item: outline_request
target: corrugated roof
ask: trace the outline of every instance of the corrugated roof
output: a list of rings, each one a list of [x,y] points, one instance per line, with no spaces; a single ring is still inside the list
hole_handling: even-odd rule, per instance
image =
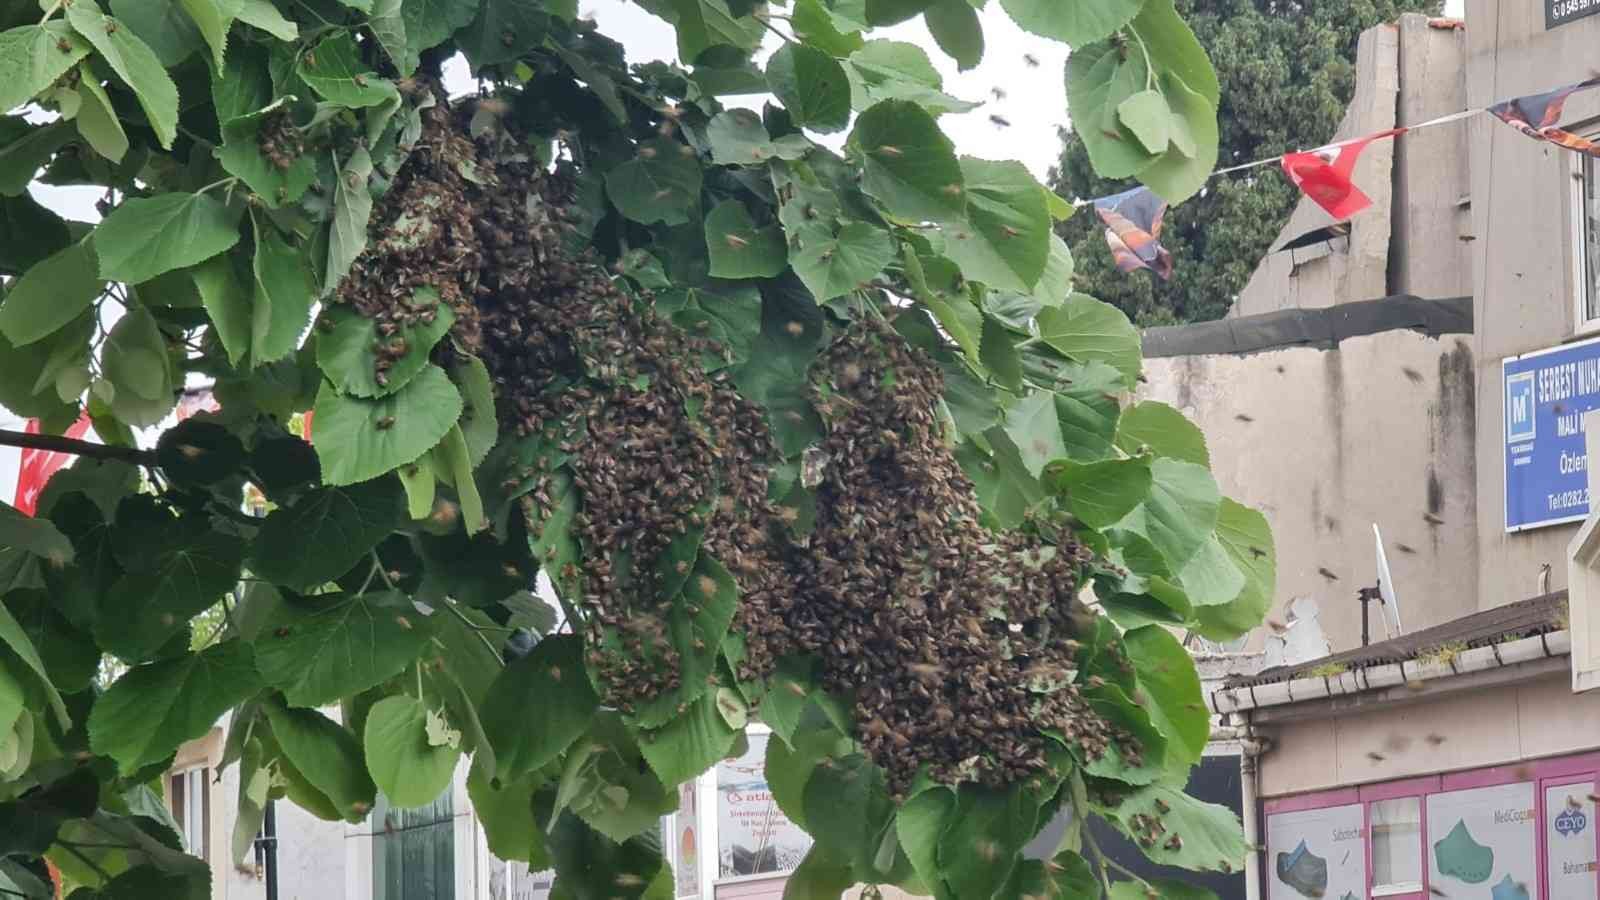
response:
[[[1358,669],[1410,660],[1427,651],[1447,645],[1463,645],[1467,649],[1554,632],[1566,627],[1568,591],[1562,590],[1487,610],[1393,639],[1304,662],[1270,668],[1251,676],[1228,679],[1223,686],[1230,688],[1284,681],[1307,676],[1311,670],[1327,666],[1342,666],[1348,669]],[[1377,610],[1372,610],[1374,619],[1382,614]]]

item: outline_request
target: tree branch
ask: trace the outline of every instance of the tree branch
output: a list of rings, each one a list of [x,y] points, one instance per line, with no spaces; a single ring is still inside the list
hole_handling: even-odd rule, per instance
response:
[[[135,448],[106,445],[59,436],[0,430],[0,445],[59,452],[91,458],[120,460],[152,468],[157,466],[157,457],[154,451]]]

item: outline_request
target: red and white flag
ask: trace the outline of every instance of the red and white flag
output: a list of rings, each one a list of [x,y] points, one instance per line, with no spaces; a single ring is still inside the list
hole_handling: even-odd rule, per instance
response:
[[[75,459],[74,455],[62,452],[27,448],[22,450],[13,506],[31,517],[35,513],[39,497],[52,475]],[[83,439],[92,426],[86,411],[65,433],[66,438]],[[29,419],[25,428],[26,433],[35,434],[42,433],[37,419]]]
[[[1393,129],[1311,151],[1285,154],[1280,161],[1287,176],[1307,196],[1337,220],[1345,220],[1368,207],[1372,202],[1351,180],[1351,175],[1361,152],[1374,141],[1399,134],[1407,129]]]

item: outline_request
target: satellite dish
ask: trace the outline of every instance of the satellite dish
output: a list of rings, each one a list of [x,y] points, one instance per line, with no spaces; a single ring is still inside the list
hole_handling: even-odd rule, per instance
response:
[[[1376,523],[1373,523],[1374,530],[1379,594],[1387,636],[1392,639],[1403,633],[1400,616],[1400,607],[1395,583],[1389,567],[1380,531]]]

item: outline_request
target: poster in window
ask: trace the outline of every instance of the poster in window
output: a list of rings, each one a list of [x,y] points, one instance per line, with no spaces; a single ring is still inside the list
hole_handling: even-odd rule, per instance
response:
[[[1480,895],[1495,900],[1532,900],[1536,892],[1536,831],[1535,793],[1533,784],[1527,782],[1434,794],[1427,798],[1427,850],[1431,886],[1453,896]]]
[[[1267,819],[1268,879],[1268,900],[1361,900],[1365,895],[1366,859],[1363,836],[1364,814],[1360,803],[1342,806],[1269,815]]]
[[[1545,787],[1545,819],[1549,897],[1564,900],[1597,900],[1594,782]]]
[[[700,897],[699,876],[699,838],[696,781],[691,780],[679,786],[679,808],[674,817],[674,843],[672,848],[677,898],[683,900]]]
[[[797,866],[812,843],[809,836],[783,814],[774,800],[765,778],[764,764],[768,735],[750,734],[748,751],[737,758],[720,762],[717,766],[717,799],[719,870],[723,878],[792,871]]]

